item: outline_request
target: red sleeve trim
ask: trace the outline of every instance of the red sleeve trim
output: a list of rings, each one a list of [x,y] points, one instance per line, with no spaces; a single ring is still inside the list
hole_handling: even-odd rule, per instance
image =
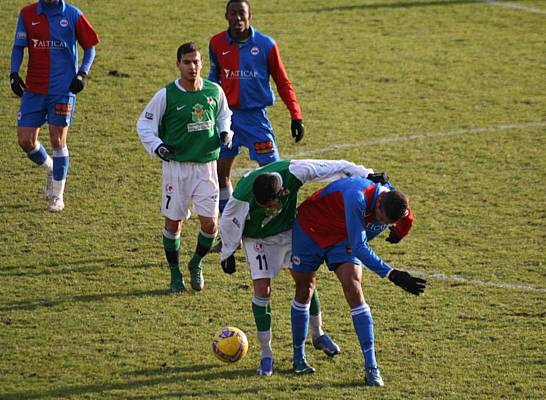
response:
[[[295,92],[292,86],[280,56],[277,44],[275,43],[268,56],[268,60],[270,73],[274,80],[279,94],[289,111],[293,120],[303,120],[301,109],[297,100]]]

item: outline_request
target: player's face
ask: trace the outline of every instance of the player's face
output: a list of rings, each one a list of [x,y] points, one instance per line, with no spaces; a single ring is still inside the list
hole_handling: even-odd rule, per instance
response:
[[[251,17],[250,10],[247,4],[243,2],[231,3],[225,15],[227,20],[228,20],[230,33],[233,37],[237,38],[246,36],[250,26],[250,19]]]
[[[200,52],[192,52],[181,55],[181,61],[177,61],[177,66],[180,71],[182,80],[192,83],[199,79],[202,67],[202,60]]]

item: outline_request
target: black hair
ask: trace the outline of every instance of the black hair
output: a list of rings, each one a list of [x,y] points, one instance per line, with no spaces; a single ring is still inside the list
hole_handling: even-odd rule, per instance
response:
[[[408,213],[409,209],[409,201],[407,196],[403,193],[394,189],[393,191],[384,192],[382,195],[380,204],[387,217],[393,222],[397,221],[403,217]]]
[[[196,43],[192,42],[188,42],[183,44],[178,48],[177,53],[177,61],[180,61],[183,55],[186,54],[190,53],[195,52],[201,53],[199,47]]]
[[[226,14],[228,13],[229,7],[231,4],[236,3],[243,3],[247,4],[249,11],[250,14],[251,12],[251,8],[250,4],[248,0],[229,0],[226,5]]]
[[[276,174],[264,173],[257,176],[253,184],[253,191],[254,197],[257,203],[261,205],[265,205],[271,201],[276,199],[278,195],[282,188],[282,183]]]

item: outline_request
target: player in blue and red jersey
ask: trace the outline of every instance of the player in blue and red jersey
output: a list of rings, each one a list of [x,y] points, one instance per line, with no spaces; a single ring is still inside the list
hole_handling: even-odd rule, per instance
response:
[[[294,370],[298,373],[310,373],[316,371],[306,362],[304,345],[307,334],[310,302],[316,282],[316,272],[322,263],[326,262],[329,270],[334,271],[341,283],[347,302],[351,308],[351,313],[355,330],[364,356],[366,383],[371,386],[383,386],[383,382],[375,359],[373,321],[369,305],[365,301],[361,285],[363,264],[383,278],[387,277],[394,283],[410,293],[418,295],[424,291],[426,280],[411,276],[408,272],[394,269],[385,262],[370,248],[368,241],[374,238],[388,227],[392,227],[387,242],[396,243],[408,234],[413,224],[413,215],[406,195],[396,190],[389,184],[376,183],[364,178],[345,178],[333,182],[324,188],[316,192],[299,206],[297,217],[293,227],[292,246],[292,258],[293,276],[296,283],[296,294],[292,303],[291,312],[294,353]]]
[[[260,166],[279,160],[279,156],[275,136],[270,122],[267,116],[267,107],[272,105],[275,99],[270,83],[270,76],[274,80],[279,94],[289,111],[292,119],[291,130],[296,142],[300,141],[304,134],[303,116],[293,88],[281,59],[277,44],[272,38],[257,31],[250,25],[251,9],[248,0],[228,0],[225,16],[229,24],[228,30],[219,33],[210,39],[209,48],[211,66],[209,76],[209,80],[220,84],[227,96],[229,106],[233,113],[232,120],[232,129],[234,133],[233,145],[230,150],[222,146],[218,167],[218,174],[220,190],[220,210],[221,212],[233,192],[230,175],[235,158],[240,153],[240,146],[248,147],[250,159],[257,161]]]
[[[90,69],[95,57],[95,47],[99,42],[98,36],[88,21],[80,10],[62,0],[41,0],[22,9],[19,15],[11,59],[10,85],[14,93],[22,98],[18,118],[18,141],[20,146],[34,163],[47,170],[47,181],[44,193],[49,202],[49,211],[58,212],[64,209],[64,189],[69,163],[69,155],[66,143],[68,128],[73,116],[76,94],[83,89]],[[38,139],[40,128],[47,120],[53,153],[51,158]],[[29,55],[26,82],[18,74],[23,59],[25,46]],[[82,64],[78,69],[78,43],[84,50]]]

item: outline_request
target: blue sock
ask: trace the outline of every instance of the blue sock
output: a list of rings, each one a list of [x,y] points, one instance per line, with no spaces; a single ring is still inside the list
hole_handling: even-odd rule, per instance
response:
[[[47,152],[41,143],[38,143],[38,145],[35,149],[28,153],[27,154],[28,158],[32,161],[39,166],[40,166],[45,162],[46,162],[48,156]]]
[[[354,326],[364,357],[365,368],[377,368],[377,362],[375,357],[374,340],[373,321],[369,305],[365,303],[351,309],[351,312]]]
[[[300,359],[305,357],[305,343],[308,332],[308,325],[310,313],[309,309],[311,304],[302,304],[293,299],[291,306],[291,320],[292,326],[293,348],[293,359]]]
[[[53,150],[53,179],[59,181],[64,180],[67,175],[69,164],[69,154],[66,146],[62,148],[57,148]]]

